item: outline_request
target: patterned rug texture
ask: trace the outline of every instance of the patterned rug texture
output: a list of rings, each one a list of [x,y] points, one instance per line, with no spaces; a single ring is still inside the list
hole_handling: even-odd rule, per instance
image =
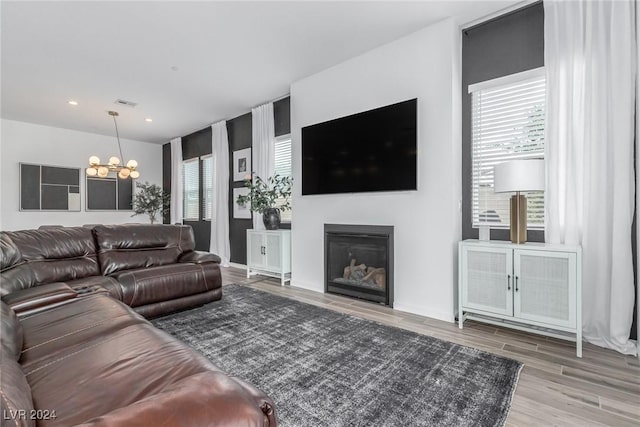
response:
[[[223,290],[223,300],[154,320],[154,324],[199,351],[226,372],[252,383],[271,397],[275,402],[279,424],[284,427],[343,426],[504,426],[522,365],[518,362],[474,349],[344,314],[239,285],[226,285]]]

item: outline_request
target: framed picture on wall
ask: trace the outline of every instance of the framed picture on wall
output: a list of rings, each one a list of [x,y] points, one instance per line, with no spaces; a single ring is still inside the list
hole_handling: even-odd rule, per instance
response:
[[[245,196],[249,194],[249,189],[245,187],[239,188],[233,188],[233,219],[251,219],[250,201],[243,206],[237,203],[237,199],[239,195]]]
[[[80,192],[80,168],[74,168],[34,164],[20,163],[20,174],[19,178],[20,192],[20,211],[66,211],[77,212],[81,211]]]
[[[246,177],[251,175],[251,170],[252,166],[251,159],[251,148],[246,148],[246,149],[235,151],[233,153],[233,177],[234,181],[244,181]]]
[[[102,178],[86,176],[86,211],[132,211],[132,201],[134,190],[134,182],[131,178],[121,179],[114,174],[110,174],[109,176]]]

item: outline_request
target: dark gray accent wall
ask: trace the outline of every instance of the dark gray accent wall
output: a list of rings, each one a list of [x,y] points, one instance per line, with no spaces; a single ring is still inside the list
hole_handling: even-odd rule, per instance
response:
[[[229,219],[230,248],[231,252],[230,257],[231,262],[242,264],[246,264],[246,230],[253,228],[252,219],[233,219],[233,189],[244,186],[242,181],[234,182],[232,173],[230,173],[229,209],[230,221]],[[229,151],[230,171],[233,171],[233,152],[252,147],[252,118],[251,113],[248,113],[227,121],[227,126],[229,145]]]
[[[243,182],[234,182],[230,173],[229,210],[229,223],[231,262],[242,264],[246,264],[246,230],[253,228],[252,219],[233,219],[233,188],[243,187]],[[245,114],[227,121],[227,128],[229,144],[229,169],[233,171],[233,151],[252,147],[252,121],[251,112]],[[182,138],[183,159],[188,159],[205,155],[211,154],[211,128],[207,127]],[[275,136],[290,134],[290,98],[287,97],[274,102],[274,114]],[[196,237],[196,249],[208,251],[210,238],[210,221],[185,221],[185,224],[192,226]],[[171,189],[171,153],[170,144],[164,144],[163,149],[163,189],[169,193]],[[169,214],[164,217],[164,223],[170,223]],[[280,228],[290,228],[290,224],[282,224]],[[203,200],[202,193],[200,199]]]
[[[167,193],[171,194],[171,147],[170,143],[165,143],[162,148],[162,167],[163,173],[162,184],[163,190]],[[168,210],[163,217],[163,224],[170,224],[170,213]]]
[[[290,117],[290,97],[287,97],[280,100],[274,102],[274,119],[275,137],[288,134],[291,132]]]
[[[463,184],[462,223],[462,239],[478,238],[478,230],[472,228],[471,188],[472,180],[471,113],[471,98],[467,87],[472,84],[544,66],[544,12],[542,1],[462,31],[462,180]],[[495,240],[509,240],[509,231],[493,229],[490,237]],[[528,230],[528,241],[544,241],[544,232]]]

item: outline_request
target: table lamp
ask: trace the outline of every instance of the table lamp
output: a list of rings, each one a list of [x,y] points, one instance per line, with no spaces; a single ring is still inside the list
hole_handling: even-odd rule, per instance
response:
[[[498,164],[494,168],[494,192],[498,193],[507,192],[516,192],[510,199],[510,236],[513,243],[521,244],[527,242],[527,201],[525,196],[519,192],[536,191],[543,191],[545,184],[545,177],[544,160],[540,159],[529,159],[527,160],[513,160]]]

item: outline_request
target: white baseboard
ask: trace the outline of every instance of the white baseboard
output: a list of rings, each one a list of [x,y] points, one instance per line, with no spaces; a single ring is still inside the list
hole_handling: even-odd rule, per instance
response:
[[[291,283],[290,281],[290,286],[293,287],[308,290],[319,293],[324,293],[324,289],[318,289],[318,287],[311,284],[307,284],[296,281],[292,279]]]
[[[229,266],[236,268],[243,269],[245,269],[245,271],[247,267],[246,265],[232,262],[229,262]]]
[[[437,311],[430,310],[406,304],[399,303],[396,301],[394,301],[393,308],[395,310],[401,311],[422,316],[444,321],[452,323],[455,321],[454,315],[452,313]]]

